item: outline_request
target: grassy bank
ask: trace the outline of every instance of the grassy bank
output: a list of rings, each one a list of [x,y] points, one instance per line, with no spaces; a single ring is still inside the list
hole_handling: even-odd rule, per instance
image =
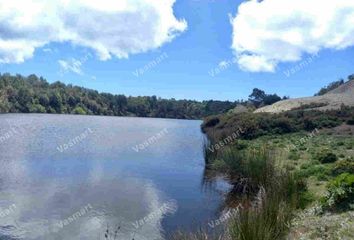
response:
[[[245,207],[225,223],[225,230],[223,235],[210,236],[204,233],[180,235],[177,239],[208,239],[239,240],[258,239],[262,240],[273,239],[352,239],[354,230],[353,217],[354,213],[354,145],[353,108],[343,108],[339,111],[319,112],[296,111],[277,115],[247,113],[240,115],[226,115],[210,117],[206,119],[202,127],[210,141],[205,144],[205,156],[207,168],[229,175],[234,187],[231,192],[235,201],[242,202]]]
[[[190,234],[180,234],[173,239],[221,239],[246,240],[250,239],[254,240],[261,239],[267,240],[280,239],[286,236],[294,216],[294,211],[304,204],[303,195],[306,191],[306,186],[300,177],[283,168],[279,165],[274,151],[269,151],[268,146],[240,150],[231,146],[224,149],[213,156],[209,155],[207,159],[211,168],[221,171],[227,172],[234,183],[232,191],[236,198],[240,203],[241,207],[237,213],[233,215],[226,224],[224,234],[212,237],[204,233]]]

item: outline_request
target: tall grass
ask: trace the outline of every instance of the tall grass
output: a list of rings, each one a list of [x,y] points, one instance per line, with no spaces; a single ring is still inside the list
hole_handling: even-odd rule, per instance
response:
[[[218,153],[218,158],[214,161],[222,161],[224,167],[233,179],[236,179],[236,184],[243,184],[243,187],[248,189],[249,192],[253,192],[257,191],[260,186],[266,187],[271,184],[275,175],[277,170],[276,165],[275,159],[267,149],[266,147],[262,147],[257,149],[250,149],[242,151],[232,147],[229,147]],[[213,163],[211,161],[211,166]]]
[[[205,138],[203,145],[203,152],[206,166],[208,167],[212,161],[214,161],[217,157],[217,151],[215,151],[214,149],[212,150],[211,151],[213,144],[210,140],[206,139]]]
[[[302,182],[295,177],[287,172],[280,173],[273,176],[278,177],[268,184],[266,188],[260,187],[251,207],[242,209],[239,215],[231,220],[229,228],[229,232],[232,240],[269,240],[284,239],[291,225],[294,210],[299,206],[299,193],[301,191]]]
[[[265,146],[257,149],[248,149],[243,151],[239,151],[232,147],[223,149],[223,151],[219,152],[217,157],[217,161],[223,161],[223,165],[227,168],[229,173],[236,179],[235,187],[242,190],[243,193],[247,193],[251,206],[241,209],[238,215],[231,219],[228,226],[228,234],[230,239],[235,240],[271,240],[284,239],[289,229],[294,210],[302,205],[301,198],[302,193],[306,190],[306,185],[302,179],[279,166],[275,160],[275,156]],[[208,162],[213,165],[213,160]]]

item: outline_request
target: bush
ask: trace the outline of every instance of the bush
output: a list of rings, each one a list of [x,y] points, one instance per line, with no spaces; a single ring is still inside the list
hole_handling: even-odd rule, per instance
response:
[[[86,115],[87,114],[86,111],[81,107],[79,106],[75,108],[72,112],[74,114],[82,115]]]
[[[347,173],[354,174],[354,161],[352,161],[347,159],[345,160],[341,160],[335,163],[335,165],[332,169],[332,174],[336,176],[337,175],[339,175],[343,173]]]
[[[300,159],[300,155],[297,151],[293,151],[293,150],[289,152],[288,158],[291,160],[295,160],[295,161]]]
[[[330,182],[327,187],[327,192],[326,196],[321,199],[321,205],[324,210],[344,210],[348,209],[353,208],[354,200],[354,174],[345,173],[340,175]]]
[[[322,163],[332,163],[336,161],[338,159],[336,155],[329,150],[322,150],[322,151],[317,153],[316,159]]]
[[[319,128],[333,128],[338,126],[342,123],[341,122],[337,117],[333,116],[320,115],[315,121],[314,119],[314,124]]]
[[[322,165],[315,165],[312,163],[308,163],[310,164],[303,164],[300,168],[302,169],[299,171],[299,175],[306,178],[312,176],[316,177],[319,181],[328,180],[328,175],[330,175],[330,171],[326,166]]]
[[[210,117],[212,118],[208,118],[205,120],[204,127],[208,127],[207,128],[216,126],[220,121],[219,118],[215,117]]]
[[[237,143],[235,145],[236,149],[241,150],[243,150],[247,148],[248,146],[247,142],[241,141],[237,141]]]
[[[354,117],[351,119],[347,120],[346,124],[347,123],[349,125],[354,125]]]

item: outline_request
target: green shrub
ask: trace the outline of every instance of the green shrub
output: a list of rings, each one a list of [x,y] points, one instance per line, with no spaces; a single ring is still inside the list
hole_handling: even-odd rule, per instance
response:
[[[320,115],[314,122],[318,129],[319,128],[332,128],[338,126],[342,123],[336,116],[332,116]]]
[[[72,114],[84,115],[88,114],[87,113],[82,107],[79,106],[75,107],[75,108],[72,112]]]
[[[316,200],[316,196],[311,192],[306,189],[304,191],[300,192],[298,200],[298,207],[301,209],[305,209],[308,205]]]
[[[307,146],[303,145],[300,145],[299,148],[299,150],[303,151],[307,151],[308,147],[307,149]]]
[[[43,105],[37,104],[33,104],[35,105],[30,105],[29,110],[29,112],[34,113],[46,113],[46,111],[45,107],[41,106]]]
[[[239,150],[243,150],[247,148],[248,146],[247,142],[243,141],[237,141],[235,145],[235,147]]]
[[[352,142],[348,142],[346,145],[346,149],[351,150],[349,149],[353,149],[353,147],[354,143]]]
[[[211,167],[212,169],[221,171],[226,170],[227,170],[227,166],[228,167],[226,163],[222,160],[218,159],[216,159],[212,162]]]
[[[336,161],[337,160],[337,156],[329,150],[322,150],[322,151],[317,153],[316,158],[316,159],[322,163],[332,163]]]
[[[335,164],[332,169],[332,174],[335,175],[339,175],[343,173],[347,173],[354,174],[354,161],[352,161],[348,159],[344,160],[341,160],[335,163]]]
[[[328,184],[327,188],[327,192],[326,196],[321,199],[321,205],[324,210],[344,210],[348,209],[353,208],[354,200],[354,174],[345,173],[338,176]]]
[[[288,158],[291,160],[299,160],[300,159],[300,155],[297,151],[293,151],[293,150],[289,152]]]
[[[348,124],[349,125],[354,125],[354,117],[353,117],[345,122]]]
[[[205,122],[204,123],[204,127],[213,127],[217,125],[220,121],[221,120],[217,117],[209,117],[211,118],[206,118]]]
[[[297,168],[292,164],[286,164],[285,167],[286,170],[291,171],[295,170]]]
[[[317,180],[321,181],[328,180],[328,176],[329,176],[331,172],[330,172],[329,168],[323,165],[316,165],[309,163],[305,164],[303,164],[300,168],[299,175],[303,177],[309,177],[313,176],[317,178]]]

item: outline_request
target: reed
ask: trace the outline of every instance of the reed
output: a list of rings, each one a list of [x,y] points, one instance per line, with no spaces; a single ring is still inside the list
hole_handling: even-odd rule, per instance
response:
[[[293,174],[287,170],[279,167],[275,160],[275,155],[268,150],[266,146],[258,148],[240,151],[232,147],[226,148],[218,153],[217,160],[223,162],[229,173],[235,177],[235,185],[242,184],[243,193],[247,193],[252,206],[241,209],[238,215],[232,218],[227,225],[227,236],[221,239],[242,240],[270,240],[285,239],[292,221],[294,210],[298,208],[302,205],[301,200],[302,193],[306,191],[306,183],[298,176]],[[187,239],[199,239],[197,238],[184,238]],[[209,164],[213,164],[212,160]]]

